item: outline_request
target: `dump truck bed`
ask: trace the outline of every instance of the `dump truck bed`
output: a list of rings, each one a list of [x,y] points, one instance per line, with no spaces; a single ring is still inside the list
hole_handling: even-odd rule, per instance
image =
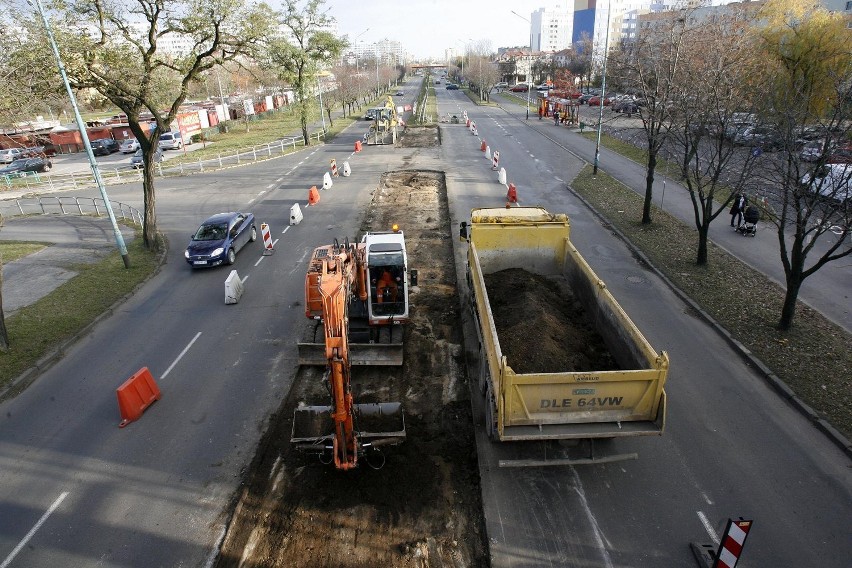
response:
[[[527,440],[618,437],[662,434],[667,401],[664,388],[669,362],[666,353],[654,350],[570,241],[568,218],[563,215],[552,215],[542,208],[474,209],[469,230],[468,273],[473,309],[483,355],[481,379],[493,408],[492,435],[501,440]],[[517,373],[510,367],[500,342],[524,341],[534,345],[534,337],[499,337],[484,276],[510,268],[521,268],[535,274],[562,281],[582,304],[596,333],[600,335],[618,365],[618,370],[592,370],[537,373]],[[537,357],[534,351],[529,356],[533,361]]]

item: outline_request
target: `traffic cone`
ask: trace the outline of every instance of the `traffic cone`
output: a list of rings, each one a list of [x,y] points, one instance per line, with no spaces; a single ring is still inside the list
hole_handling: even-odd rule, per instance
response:
[[[481,143],[480,150],[484,152],[488,147],[486,142],[485,139],[482,139]]]
[[[360,152],[362,148],[362,145],[360,140],[356,140],[354,150],[356,152]]]

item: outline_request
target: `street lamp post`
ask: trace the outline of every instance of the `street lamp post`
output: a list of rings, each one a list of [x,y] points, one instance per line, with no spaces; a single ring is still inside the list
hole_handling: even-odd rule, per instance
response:
[[[611,1],[608,1],[607,10],[607,26],[605,36],[605,43],[604,52],[602,85],[600,101],[599,116],[598,126],[596,140],[596,144],[593,167],[593,175],[597,174],[599,162],[601,137],[602,131],[602,122],[604,102],[606,95],[606,72],[608,49],[608,42],[610,23],[610,11]]]
[[[358,39],[362,36],[367,32],[368,32],[370,28],[368,27],[354,38],[355,47],[356,63],[356,74],[358,73],[359,69],[359,65],[358,58],[359,60],[358,47]]]
[[[527,95],[526,116],[526,120],[529,120],[529,114],[531,98],[531,84],[530,80],[531,70],[531,63],[529,60],[527,61],[528,67],[526,77],[528,86]],[[531,21],[514,11],[511,11],[511,13],[522,19],[527,22],[531,27]],[[532,33],[530,33],[530,50],[532,50]]]

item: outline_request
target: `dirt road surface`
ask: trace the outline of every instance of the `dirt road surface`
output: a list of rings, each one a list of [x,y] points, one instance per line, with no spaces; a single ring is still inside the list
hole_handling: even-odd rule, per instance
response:
[[[355,402],[402,402],[408,436],[403,444],[385,449],[386,464],[378,471],[365,466],[351,472],[340,472],[292,449],[289,444],[294,409],[300,404],[329,404],[328,394],[321,382],[322,368],[301,367],[289,396],[270,422],[247,478],[222,548],[218,567],[483,567],[489,565],[482,514],[481,495],[462,339],[444,175],[434,171],[398,171],[385,173],[361,224],[361,230],[385,230],[397,222],[405,232],[410,267],[419,270],[419,284],[411,292],[412,320],[404,329],[405,362],[402,367],[355,367],[352,376]]]

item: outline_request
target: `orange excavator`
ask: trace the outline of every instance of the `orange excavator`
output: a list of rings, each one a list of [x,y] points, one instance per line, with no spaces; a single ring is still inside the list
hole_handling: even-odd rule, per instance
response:
[[[331,406],[304,406],[295,411],[291,441],[300,450],[319,454],[322,461],[334,464],[337,469],[348,470],[356,468],[362,455],[371,467],[379,468],[385,463],[380,447],[402,443],[405,438],[404,418],[400,402],[355,404],[351,388],[351,366],[349,346],[349,331],[350,307],[366,301],[369,295],[364,266],[364,248],[346,242],[341,246],[335,238],[334,244],[320,247],[314,251],[306,279],[306,302],[313,296],[313,304],[320,303],[324,333],[326,369],[323,379],[331,396]],[[389,282],[383,296],[390,299],[396,293]]]

